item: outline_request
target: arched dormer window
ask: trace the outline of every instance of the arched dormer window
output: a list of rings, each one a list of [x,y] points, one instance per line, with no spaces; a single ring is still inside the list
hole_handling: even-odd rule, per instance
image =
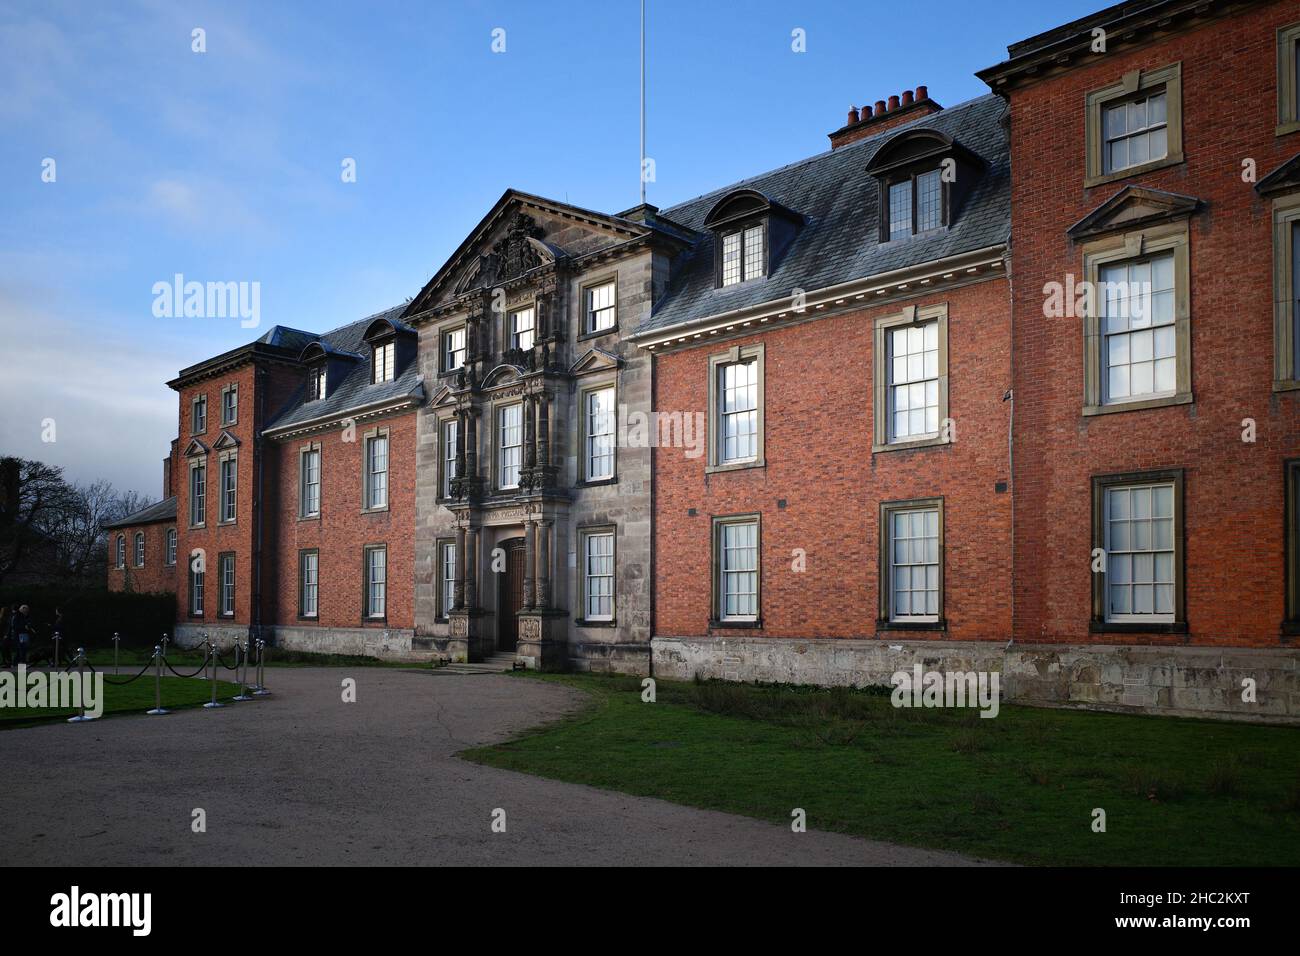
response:
[[[307,366],[307,384],[306,401],[317,401],[325,399],[329,393],[329,364],[330,351],[319,341],[306,346],[300,356],[300,361]]]
[[[371,349],[371,384],[378,384],[393,381],[414,355],[416,333],[410,327],[386,318],[380,318],[371,323],[364,336]]]
[[[802,223],[802,217],[771,200],[760,192],[748,188],[731,192],[717,202],[704,221],[704,226],[714,233],[715,261],[715,286],[721,288],[763,278],[771,273],[781,252],[787,247],[795,232]]]
[[[866,167],[867,171],[877,179],[880,189],[880,242],[897,241],[946,229],[955,221],[961,206],[983,169],[983,161],[975,154],[947,135],[933,130],[905,130],[879,148]]]

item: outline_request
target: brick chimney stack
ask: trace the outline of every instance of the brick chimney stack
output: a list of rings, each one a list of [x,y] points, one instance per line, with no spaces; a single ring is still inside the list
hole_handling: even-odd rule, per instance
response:
[[[942,106],[930,98],[927,86],[921,85],[912,90],[889,96],[887,100],[877,100],[874,106],[850,107],[846,124],[838,130],[829,134],[832,150],[901,124],[942,110]]]

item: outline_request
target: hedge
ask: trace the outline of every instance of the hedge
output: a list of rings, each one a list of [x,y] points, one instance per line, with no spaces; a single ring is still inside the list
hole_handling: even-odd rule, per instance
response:
[[[0,605],[11,607],[15,604],[27,604],[35,627],[35,641],[42,645],[51,641],[55,608],[62,611],[61,637],[65,647],[84,646],[89,649],[111,647],[113,632],[120,633],[122,647],[153,647],[165,633],[171,635],[176,619],[176,601],[173,593],[142,593],[73,588],[55,585],[0,585]]]

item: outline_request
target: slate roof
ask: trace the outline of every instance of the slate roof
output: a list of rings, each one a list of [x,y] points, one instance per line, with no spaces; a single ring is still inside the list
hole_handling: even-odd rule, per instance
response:
[[[177,512],[177,498],[173,496],[148,506],[115,522],[107,522],[102,525],[105,530],[174,520]]]
[[[654,312],[636,331],[639,335],[693,323],[711,316],[790,296],[796,287],[810,291],[1008,242],[1010,233],[1010,165],[1008,137],[1001,121],[1007,106],[1001,97],[991,94],[924,116],[859,141],[725,187],[662,211],[663,216],[704,234],[678,272]],[[879,188],[865,167],[879,148],[904,130],[932,129],[950,136],[985,161],[983,176],[950,227],[939,234],[880,244],[878,240]],[[767,278],[715,289],[713,234],[702,229],[706,215],[721,198],[739,188],[753,189],[804,217],[806,221]]]
[[[370,350],[364,339],[364,335],[369,326],[378,319],[387,319],[404,331],[412,331],[397,320],[407,307],[404,303],[318,336],[299,332],[304,338],[300,347],[319,341],[329,353],[348,353],[358,360],[340,362],[343,373],[341,380],[333,381],[326,399],[318,401],[305,402],[307,383],[300,385],[288,402],[269,422],[265,429],[273,430],[341,413],[388,400],[423,394],[418,360],[409,360],[391,382],[371,383]]]

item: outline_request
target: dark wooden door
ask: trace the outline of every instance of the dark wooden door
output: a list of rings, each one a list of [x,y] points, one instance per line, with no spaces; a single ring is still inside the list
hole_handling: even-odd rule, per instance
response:
[[[506,565],[505,580],[500,593],[498,651],[512,651],[516,649],[518,637],[518,621],[517,614],[523,603],[524,555],[524,543],[521,539],[506,543]]]

